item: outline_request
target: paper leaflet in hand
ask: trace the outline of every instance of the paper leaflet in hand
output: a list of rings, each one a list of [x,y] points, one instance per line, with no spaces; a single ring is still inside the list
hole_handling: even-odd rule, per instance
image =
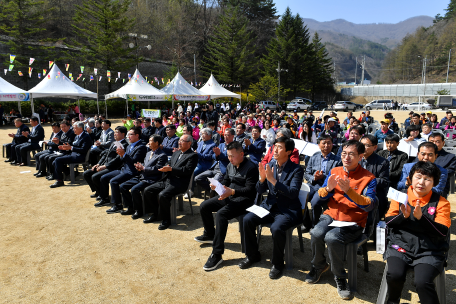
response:
[[[215,179],[211,178],[208,178],[209,182],[216,187],[215,190],[218,195],[221,196],[227,191],[220,182]]]
[[[352,222],[338,221],[335,220],[330,224],[327,226],[336,227],[344,227],[353,226],[357,224],[356,222]]]
[[[117,149],[124,149],[123,145],[118,141],[115,141],[114,143]]]
[[[270,212],[264,208],[256,205],[253,205],[245,210],[253,213],[259,217],[262,218],[269,214]]]
[[[397,190],[391,187],[390,187],[387,194],[387,197],[400,203],[406,205],[408,201],[408,195]]]

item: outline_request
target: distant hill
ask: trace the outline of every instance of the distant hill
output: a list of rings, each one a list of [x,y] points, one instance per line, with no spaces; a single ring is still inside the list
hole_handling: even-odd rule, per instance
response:
[[[341,19],[325,22],[321,22],[308,18],[303,18],[303,20],[310,30],[317,31],[327,31],[344,34],[349,36],[353,36],[385,45],[391,48],[396,46],[407,34],[411,34],[415,32],[417,28],[422,26],[427,27],[432,26],[434,18],[427,16],[416,16],[395,24],[382,23],[362,24],[357,24]]]

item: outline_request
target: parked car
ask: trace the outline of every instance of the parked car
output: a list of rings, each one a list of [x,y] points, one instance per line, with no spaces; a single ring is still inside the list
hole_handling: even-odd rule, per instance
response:
[[[357,107],[356,106],[354,103],[347,101],[338,101],[334,104],[333,108],[334,110],[345,111],[355,111]]]
[[[303,99],[294,99],[287,105],[287,109],[288,111],[292,111],[297,110],[298,112],[305,109],[308,110],[311,106],[312,101],[311,100],[302,98]]]
[[[277,108],[277,104],[275,102],[271,101],[260,101],[259,104],[260,109],[263,108],[261,109],[268,110],[266,109],[276,110]]]
[[[365,105],[366,110],[378,109],[391,108],[393,107],[393,101],[391,100],[375,100]]]
[[[360,109],[364,108],[365,105],[362,104],[352,103],[356,105],[357,109],[358,109],[362,110]]]
[[[431,104],[425,103],[413,102],[415,103],[408,104],[404,104],[404,109],[407,110],[414,110],[414,111],[418,110],[425,111],[430,110],[434,108]]]
[[[436,103],[436,108],[439,108],[446,111],[447,110],[456,108],[456,100],[455,96],[439,96]]]
[[[328,106],[326,101],[316,101],[312,103],[311,108],[313,110],[323,110],[323,109],[328,107]]]

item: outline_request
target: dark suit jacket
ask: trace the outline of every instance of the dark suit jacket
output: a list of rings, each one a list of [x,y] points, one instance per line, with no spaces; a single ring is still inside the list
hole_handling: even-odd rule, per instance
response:
[[[302,216],[302,207],[299,198],[299,193],[303,182],[304,170],[300,165],[294,163],[289,159],[285,165],[280,179],[277,178],[276,167],[277,165],[275,160],[270,160],[269,165],[273,170],[275,176],[278,181],[275,186],[266,180],[262,183],[258,182],[256,187],[257,192],[261,194],[269,190],[267,198],[262,202],[260,206],[270,211],[276,204],[279,212],[288,216],[294,221],[298,221]]]
[[[159,148],[155,152],[151,159],[150,156],[153,151],[148,152],[144,160],[144,171],[140,175],[140,180],[142,180],[150,183],[154,182],[158,180],[162,177],[163,173],[157,170],[167,165],[168,158],[166,154],[163,150]]]
[[[155,128],[155,127],[150,126],[146,128],[144,128],[142,129],[141,138],[142,142],[146,145],[150,142],[149,141],[150,136],[154,134]]]
[[[160,180],[163,180],[180,190],[184,190],[187,189],[190,182],[191,177],[198,163],[198,155],[189,148],[180,158],[181,150],[174,152],[171,158],[170,165],[172,167],[172,171],[166,172]]]
[[[121,168],[123,164],[123,163],[120,157],[116,152],[117,148],[114,142],[112,144],[109,149],[105,150],[101,153],[101,157],[99,161],[98,162],[99,165],[104,165],[109,170],[117,170]],[[128,146],[127,140],[123,139],[120,142],[124,148],[126,150]]]
[[[73,145],[72,146],[72,150],[70,150],[72,156],[79,158],[83,157],[85,159],[86,156],[92,145],[92,141],[90,137],[87,132],[83,132],[78,136],[76,135],[74,139],[76,140],[69,144]]]
[[[121,172],[124,173],[130,174],[134,176],[138,176],[140,174],[139,173],[134,166],[135,163],[139,162],[143,162],[145,157],[147,153],[147,147],[140,141],[135,144],[135,145],[131,151],[129,151],[130,146],[125,150],[129,153],[125,153],[122,159],[123,165]]]
[[[162,150],[168,155],[166,156],[170,156],[173,154],[173,150],[174,148],[178,148],[178,143],[179,139],[180,138],[175,135],[174,136],[170,138],[168,136],[164,136],[162,146],[163,144],[163,148]]]
[[[249,155],[249,159],[254,163],[257,164],[261,161],[263,154],[266,150],[266,141],[261,138],[259,138],[254,141],[253,142],[253,138],[249,140],[251,140],[251,144],[248,146],[244,145],[243,144],[246,155]]]
[[[45,137],[45,133],[43,128],[40,123],[35,127],[34,132],[30,133],[27,138],[31,140],[31,144],[32,143],[38,144],[41,141],[43,141]]]
[[[391,186],[396,187],[396,186],[400,180],[401,175],[402,171],[403,165],[407,163],[408,159],[408,157],[407,153],[397,150],[393,151],[393,155],[389,163],[390,163],[389,177],[390,183]],[[389,155],[389,151],[387,150],[382,150],[377,153],[377,154],[382,157],[386,159],[387,159]]]
[[[162,125],[158,128],[155,127],[155,129],[153,134],[157,134],[161,136],[164,140],[167,136],[166,131],[166,127]]]
[[[306,164],[306,169],[304,177],[309,184],[313,186],[318,186],[319,189],[323,184],[327,176],[331,170],[336,167],[342,166],[341,158],[337,156],[331,152],[328,156],[328,161],[326,165],[326,169],[324,173],[324,177],[316,181],[314,180],[314,176],[315,172],[321,170],[321,152],[318,152],[310,157],[308,164]]]
[[[23,132],[25,131],[30,132],[30,131],[29,127],[24,124],[22,124],[17,130],[17,131],[13,139],[12,143],[16,145],[21,144],[27,142],[27,137],[23,136],[22,133]]]
[[[376,191],[376,195],[378,199],[379,206],[378,207],[380,218],[383,217],[386,211],[387,203],[388,202],[387,195],[390,183],[389,179],[390,163],[384,158],[380,156],[374,153],[367,158],[367,163],[365,169],[371,172],[376,178],[377,184]]]
[[[63,145],[65,143],[72,144],[74,140],[76,135],[75,134],[73,130],[74,129],[68,129],[70,130],[66,133],[63,133],[60,139],[59,145]],[[64,154],[71,154],[71,150],[69,151],[65,151],[61,150],[63,151],[58,151]]]
[[[103,130],[102,129],[101,127],[97,128],[93,127],[95,128],[92,128],[92,133],[89,133],[89,135],[91,138],[93,142],[94,142],[100,139],[101,134]]]
[[[52,141],[53,136],[52,134],[48,142],[47,143],[48,150],[52,152],[57,151],[59,151],[58,146],[58,144],[56,144],[53,142]],[[55,137],[59,139],[59,142],[62,135],[63,135],[63,131],[61,129],[56,135]]]

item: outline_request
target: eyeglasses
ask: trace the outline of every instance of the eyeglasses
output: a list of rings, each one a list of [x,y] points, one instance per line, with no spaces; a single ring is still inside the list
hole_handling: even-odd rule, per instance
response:
[[[348,156],[349,158],[353,158],[359,155],[354,153],[349,153],[343,152],[341,154],[341,158],[346,158]]]

